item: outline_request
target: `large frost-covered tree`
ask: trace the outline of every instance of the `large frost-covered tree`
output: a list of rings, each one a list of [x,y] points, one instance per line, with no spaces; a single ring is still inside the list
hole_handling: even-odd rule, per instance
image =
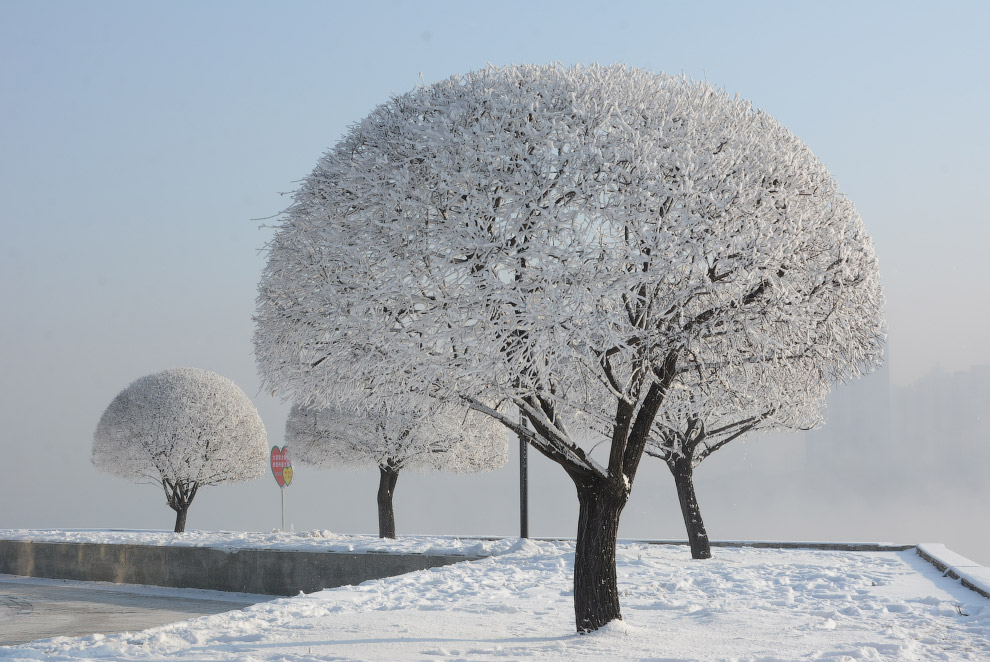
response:
[[[341,377],[372,382],[379,397],[401,398],[407,391],[455,395],[522,436],[572,478],[579,502],[574,579],[576,628],[586,632],[621,617],[615,571],[615,546],[620,514],[630,494],[645,447],[670,389],[691,388],[696,402],[719,396],[716,389],[698,388],[705,375],[749,364],[782,365],[801,356],[822,380],[851,378],[875,366],[882,347],[881,293],[873,248],[859,216],[809,149],[768,115],[704,83],[618,66],[566,67],[551,65],[489,68],[396,95],[351,129],[303,182],[272,241],[259,290],[255,343],[260,372],[273,391],[328,402],[339,396]],[[488,405],[490,401],[517,405],[530,425]]]
[[[162,486],[168,505],[176,512],[175,533],[184,531],[188,508],[201,487],[253,479],[264,474],[267,457],[267,436],[262,420],[250,399],[230,380],[215,373],[195,368],[177,368],[139,378],[118,394],[103,413],[94,435],[92,462],[96,467],[116,476],[141,482],[148,481]]]
[[[323,468],[378,468],[380,476],[377,498],[380,538],[396,538],[393,497],[399,473],[403,470],[469,473],[498,469],[507,462],[508,450],[505,429],[489,417],[453,404],[444,404],[424,395],[414,406],[396,410],[372,404],[370,408],[342,403],[320,407],[293,406],[287,419],[285,440],[300,461]]]

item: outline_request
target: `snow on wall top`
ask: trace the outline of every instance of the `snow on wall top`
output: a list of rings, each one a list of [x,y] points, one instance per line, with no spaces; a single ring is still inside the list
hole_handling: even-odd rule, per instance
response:
[[[55,542],[162,546],[169,545],[231,550],[250,548],[292,551],[374,553],[437,554],[476,556],[498,555],[512,549],[519,541],[513,538],[495,539],[464,538],[448,536],[404,536],[398,539],[384,539],[370,535],[337,534],[327,530],[314,530],[303,532],[253,532],[189,531],[182,533],[160,530],[49,529],[42,530],[21,529],[0,529],[0,540],[26,540],[38,542]]]

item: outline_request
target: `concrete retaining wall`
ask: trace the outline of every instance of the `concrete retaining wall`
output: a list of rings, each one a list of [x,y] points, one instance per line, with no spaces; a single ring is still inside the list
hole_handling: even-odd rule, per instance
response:
[[[709,544],[714,548],[748,548],[781,549],[801,549],[831,551],[878,552],[888,552],[905,551],[915,548],[914,544],[904,544],[861,542],[827,542],[753,541],[713,541]],[[643,540],[648,544],[689,546],[689,542],[685,540]]]
[[[454,563],[481,557],[414,554],[310,552],[254,549],[228,551],[199,547],[126,545],[122,544],[65,543],[0,540],[0,573],[34,577],[151,585],[279,595],[292,595],[361,582]]]
[[[917,554],[932,564],[945,575],[960,581],[963,586],[980,594],[986,598],[990,598],[990,568],[985,567],[948,549],[942,544],[927,543],[918,545]]]

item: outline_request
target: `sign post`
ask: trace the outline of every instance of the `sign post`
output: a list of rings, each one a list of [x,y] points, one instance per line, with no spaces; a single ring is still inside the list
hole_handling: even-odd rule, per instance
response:
[[[273,446],[271,450],[271,467],[273,475],[280,488],[281,496],[281,531],[285,531],[285,517],[284,498],[285,488],[292,482],[293,472],[291,461],[288,454],[288,446],[283,446],[281,449],[277,446]]]

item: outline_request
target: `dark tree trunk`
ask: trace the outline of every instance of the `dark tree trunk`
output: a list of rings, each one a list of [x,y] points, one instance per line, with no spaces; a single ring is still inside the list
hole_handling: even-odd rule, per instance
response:
[[[534,447],[563,468],[575,484],[579,503],[579,515],[574,564],[574,599],[576,628],[579,633],[592,632],[612,621],[621,619],[616,568],[616,547],[619,522],[644,451],[650,430],[669,385],[675,374],[677,351],[672,351],[665,357],[662,369],[653,368],[655,377],[637,406],[626,398],[617,399],[607,474],[601,471],[582,449],[574,446],[552,429],[556,416],[552,403],[531,395],[523,401],[526,406],[544,415],[526,415],[536,434],[551,444],[531,442]],[[526,434],[525,427],[516,426],[517,434]],[[608,364],[607,353],[602,360]]]
[[[620,516],[628,497],[624,489],[618,488],[608,481],[597,477],[575,479],[579,503],[579,517],[576,544],[574,572],[574,601],[577,632],[582,633],[594,631],[611,621],[621,619],[616,572],[616,543]]]
[[[175,533],[184,532],[185,528],[188,509],[188,504],[185,505],[176,509],[176,518],[174,530]]]
[[[688,457],[681,457],[667,463],[669,468],[673,475],[682,514],[693,559],[708,559],[712,557],[710,544],[700,511],[694,488],[692,459]]]
[[[168,505],[176,512],[176,518],[174,532],[179,533],[185,531],[187,512],[198,490],[198,484],[194,481],[177,480],[173,481],[163,478],[162,483],[165,492]]]
[[[393,506],[393,497],[396,483],[400,470],[387,467],[380,467],[380,481],[377,495],[379,526],[379,538],[396,538],[395,521]]]

